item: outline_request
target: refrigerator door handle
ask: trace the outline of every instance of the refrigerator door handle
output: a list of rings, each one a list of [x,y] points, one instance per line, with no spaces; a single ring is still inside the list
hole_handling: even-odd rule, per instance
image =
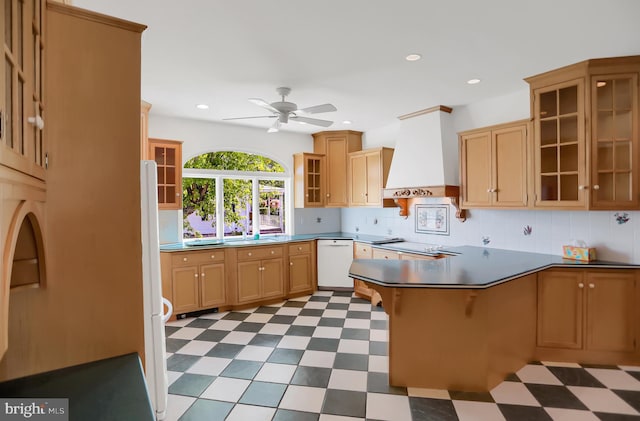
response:
[[[168,320],[172,315],[173,311],[173,307],[171,302],[167,299],[163,297],[162,298],[163,305],[167,307],[167,312],[163,314],[161,318],[163,323],[166,323]]]

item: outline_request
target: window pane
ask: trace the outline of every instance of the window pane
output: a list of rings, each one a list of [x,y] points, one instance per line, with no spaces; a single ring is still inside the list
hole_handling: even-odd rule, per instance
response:
[[[259,180],[260,198],[260,234],[266,234],[285,233],[284,217],[285,201],[284,180]]]
[[[215,214],[216,209],[215,194],[216,190],[215,185],[215,180],[209,179],[183,178],[183,238],[206,237],[216,237],[216,225]]]
[[[184,168],[190,168],[237,171],[251,171],[274,172],[284,173],[284,168],[275,161],[267,157],[240,152],[230,151],[225,151],[221,152],[213,152],[200,155],[189,160],[185,163]]]
[[[251,235],[253,234],[252,223],[252,181],[248,180],[228,179],[223,179],[224,209],[224,236],[240,236],[244,233]]]

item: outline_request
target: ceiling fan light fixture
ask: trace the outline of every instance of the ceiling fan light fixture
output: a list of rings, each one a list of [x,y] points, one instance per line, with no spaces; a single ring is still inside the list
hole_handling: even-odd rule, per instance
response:
[[[416,61],[420,60],[422,56],[421,55],[416,53],[413,53],[408,55],[404,58],[408,61]]]
[[[481,80],[476,78],[474,78],[469,80],[468,79],[467,84],[472,85],[477,84],[481,82]]]
[[[348,125],[352,124],[352,121],[348,120],[344,120],[343,123],[344,124]]]
[[[209,109],[209,106],[206,104],[198,104],[197,103],[196,108],[201,110],[205,110]]]

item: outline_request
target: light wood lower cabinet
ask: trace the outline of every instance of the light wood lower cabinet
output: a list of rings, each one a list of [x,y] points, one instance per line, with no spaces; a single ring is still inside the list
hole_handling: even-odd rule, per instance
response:
[[[364,243],[354,242],[354,254],[353,252],[354,259],[369,259],[373,258],[373,250],[371,245]],[[362,281],[354,279],[354,293],[358,296],[370,300],[374,292],[371,288],[370,288]]]
[[[284,246],[275,246],[273,247],[250,247],[241,249],[238,253],[237,274],[237,304],[244,304],[265,299],[283,297],[285,293],[284,284]]]
[[[638,333],[638,309],[637,271],[629,270],[591,270],[569,269],[552,269],[538,273],[538,321],[537,344],[539,348],[552,348],[578,351],[584,360],[597,362],[598,353],[633,353],[636,349],[636,341]]]
[[[289,256],[289,284],[288,286],[290,294],[307,293],[311,293],[315,290],[316,280],[315,240],[310,242],[298,243],[292,244],[288,246]]]

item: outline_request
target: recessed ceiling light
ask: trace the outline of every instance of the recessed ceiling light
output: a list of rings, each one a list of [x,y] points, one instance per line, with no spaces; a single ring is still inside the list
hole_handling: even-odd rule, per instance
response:
[[[348,120],[344,120],[343,123],[344,124],[348,125],[353,123],[351,122],[353,121]]]
[[[197,107],[196,108],[203,110],[209,109],[209,106],[206,104],[199,104],[195,106]]]
[[[421,59],[421,55],[416,53],[413,53],[408,55],[404,58],[408,61],[416,61]]]
[[[482,81],[479,79],[471,79],[467,81],[468,82],[466,83],[471,85],[480,83]]]

